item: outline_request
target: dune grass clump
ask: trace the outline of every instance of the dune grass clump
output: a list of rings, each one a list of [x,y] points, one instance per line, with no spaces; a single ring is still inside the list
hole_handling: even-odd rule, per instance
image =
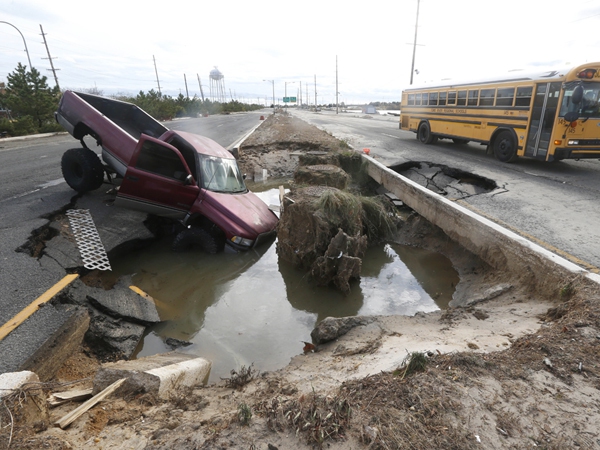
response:
[[[362,232],[362,206],[358,197],[350,193],[338,190],[334,191],[327,190],[318,198],[316,206],[318,211],[321,212],[327,222],[335,229],[340,228],[347,234],[353,236]]]

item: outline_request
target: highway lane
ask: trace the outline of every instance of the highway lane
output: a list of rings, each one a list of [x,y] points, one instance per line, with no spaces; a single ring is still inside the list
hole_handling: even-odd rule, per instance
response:
[[[0,202],[45,189],[54,185],[64,183],[60,167],[60,160],[63,154],[67,149],[80,147],[80,143],[65,132],[57,135],[12,139],[0,139],[0,178],[2,182],[0,192]],[[265,110],[246,113],[239,113],[227,115],[218,115],[201,118],[186,118],[164,123],[170,129],[192,132],[211,138],[227,149],[244,136],[254,127],[260,123],[260,116],[269,112]],[[94,141],[88,137],[85,142],[93,150],[100,152]]]
[[[358,149],[369,148],[372,156],[389,166],[410,161],[430,162],[464,170],[494,180],[499,188],[489,193],[470,197],[461,201],[463,205],[505,226],[586,268],[597,272],[600,264],[600,160],[565,161],[549,163],[522,158],[511,164],[500,163],[479,144],[455,145],[451,141],[443,140],[434,145],[424,145],[417,141],[414,133],[398,130],[398,117],[328,112],[316,113],[291,109],[293,114],[327,131]]]

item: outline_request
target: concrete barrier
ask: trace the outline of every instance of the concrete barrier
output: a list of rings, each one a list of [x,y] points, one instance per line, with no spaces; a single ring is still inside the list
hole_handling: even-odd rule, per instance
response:
[[[189,388],[205,383],[210,372],[211,364],[208,360],[177,352],[170,352],[127,361],[121,361],[103,364],[95,375],[93,391],[95,395],[117,380],[123,378],[128,379],[118,390],[153,393],[162,399],[167,399],[176,394],[179,389],[188,387]]]
[[[537,290],[553,289],[552,282],[559,282],[565,278],[579,274],[600,285],[600,275],[590,272],[507,229],[431,191],[390,169],[366,154],[361,156],[367,163],[368,175],[398,197],[408,206],[430,222],[443,230],[449,237],[496,269],[509,272],[521,281],[532,283]]]
[[[27,427],[42,428],[48,424],[49,418],[48,406],[46,400],[46,394],[40,383],[39,377],[34,373],[30,371],[15,372],[0,374],[0,400],[2,401],[3,407],[10,411],[14,422],[13,426],[18,427]]]

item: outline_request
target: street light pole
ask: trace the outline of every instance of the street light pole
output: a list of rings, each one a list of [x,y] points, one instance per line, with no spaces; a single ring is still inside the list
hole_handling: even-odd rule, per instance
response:
[[[274,82],[276,80],[262,80],[266,82],[270,82],[272,83],[273,93],[273,113],[275,113],[275,99]]]
[[[31,63],[30,57],[25,39],[23,35],[17,27],[12,24],[8,22],[2,21],[0,21],[0,23],[4,23],[11,26],[17,30],[21,36],[22,37],[25,48],[25,52],[26,52],[28,58],[29,66],[30,71],[31,71],[33,67]]]
[[[415,30],[413,46],[412,61],[411,68],[410,85],[414,84],[413,83],[413,76],[415,71],[414,67],[415,65],[415,58],[417,42],[418,22],[419,12],[420,0],[417,0],[417,10],[416,17]]]

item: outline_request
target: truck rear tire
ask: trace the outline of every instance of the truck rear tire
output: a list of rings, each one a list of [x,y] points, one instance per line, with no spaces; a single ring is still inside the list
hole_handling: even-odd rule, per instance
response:
[[[222,249],[222,246],[217,238],[204,228],[196,226],[192,226],[187,228],[178,233],[174,239],[172,245],[172,250],[181,252],[189,249],[196,245],[202,248],[206,252],[210,254],[215,254]]]
[[[74,148],[66,151],[63,155],[61,161],[61,167],[63,176],[68,185],[76,191],[81,193],[91,191],[97,189],[102,185],[104,178],[104,168],[100,159],[96,153],[89,149],[85,148]]]

